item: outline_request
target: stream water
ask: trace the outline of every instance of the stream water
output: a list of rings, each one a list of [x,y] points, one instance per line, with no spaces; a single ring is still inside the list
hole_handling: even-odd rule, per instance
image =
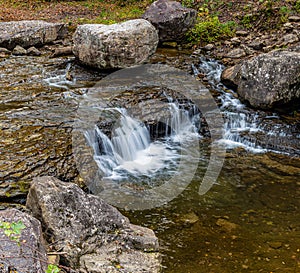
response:
[[[189,186],[170,202],[157,208],[133,211],[125,209],[121,210],[134,223],[152,228],[160,240],[164,273],[235,272],[300,272],[300,174],[299,143],[300,136],[298,119],[260,111],[253,111],[240,102],[233,91],[227,89],[218,82],[223,66],[216,61],[204,59],[196,60],[193,66],[194,74],[205,73],[215,98],[225,118],[223,138],[218,143],[227,147],[224,164],[217,181],[205,195],[198,195],[198,188],[210,161],[211,142],[200,134],[198,129],[200,116],[197,111],[189,111],[167,95],[165,102],[170,113],[163,122],[166,133],[154,139],[147,125],[121,107],[106,109],[121,117],[111,136],[97,126],[85,132],[85,136],[94,152],[94,158],[103,176],[111,181],[129,182],[128,187],[152,188],[174,173],[182,152],[182,143],[191,141],[191,136],[197,139],[199,152],[197,159],[198,166]],[[88,87],[92,86],[105,75],[80,68],[69,58],[50,59],[46,57],[12,57],[0,60],[0,120],[1,128],[0,149],[0,191],[2,204],[14,196],[20,202],[30,180],[33,176],[43,174],[54,175],[66,181],[75,181],[77,176],[75,164],[72,159],[72,125],[79,100],[85,99]],[[188,158],[192,163],[194,158]],[[74,77],[67,77],[71,73]]]

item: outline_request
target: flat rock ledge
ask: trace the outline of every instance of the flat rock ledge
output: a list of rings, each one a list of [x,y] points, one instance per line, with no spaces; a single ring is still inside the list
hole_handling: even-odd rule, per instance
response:
[[[108,25],[98,24],[87,24],[78,26],[76,31],[73,36],[73,40],[74,44],[73,49],[74,54],[82,64],[99,69],[113,69],[124,68],[140,64],[147,62],[150,56],[155,53],[158,42],[158,35],[157,31],[153,25],[144,19],[136,19],[117,24]]]
[[[23,21],[0,22],[0,46],[11,50],[15,48],[17,45],[26,48],[33,46],[41,46],[43,45],[65,37],[67,33],[67,27],[62,23],[50,23],[43,21],[35,20]]]
[[[77,270],[77,272],[89,273],[142,272],[146,272],[153,273],[160,272],[160,256],[158,252],[158,240],[153,231],[147,228],[131,224],[128,219],[124,216],[115,208],[107,204],[99,197],[84,193],[77,185],[70,183],[65,183],[53,177],[40,177],[34,179],[28,195],[26,206],[36,218],[41,220],[45,235],[46,240],[53,246],[55,250],[65,253],[61,257],[62,263]]]

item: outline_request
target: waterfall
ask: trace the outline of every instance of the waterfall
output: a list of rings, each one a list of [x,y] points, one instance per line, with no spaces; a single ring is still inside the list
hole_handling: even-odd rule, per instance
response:
[[[177,101],[172,100],[171,102],[167,103],[169,110],[168,114],[159,121],[160,126],[164,125],[164,129],[165,133],[163,137],[155,138],[151,138],[149,125],[148,127],[141,121],[130,116],[125,109],[121,109],[115,108],[114,110],[120,113],[119,118],[114,124],[110,137],[103,133],[96,124],[94,129],[85,132],[85,137],[94,151],[94,158],[100,170],[104,177],[119,178],[126,176],[130,173],[148,176],[152,176],[161,169],[167,168],[171,169],[180,155],[178,148],[178,144],[182,139],[197,135],[198,136],[197,122],[199,119],[199,113],[193,107],[188,110],[184,109]]]
[[[68,62],[65,69],[63,70],[57,76],[57,72],[56,70],[55,75],[45,75],[45,77],[44,82],[51,87],[62,89],[69,90],[70,87],[76,86],[76,78],[75,78],[71,75],[71,71],[72,63],[70,62]]]
[[[297,153],[296,149],[298,145],[290,146],[294,139],[299,137],[291,126],[284,124],[280,124],[280,117],[275,113],[269,113],[248,108],[238,99],[235,92],[226,88],[220,81],[221,74],[225,67],[215,60],[203,58],[200,58],[200,62],[198,66],[193,65],[193,69],[195,76],[200,73],[205,74],[210,84],[218,93],[218,99],[220,102],[220,108],[225,118],[224,130],[225,132],[221,141],[223,143],[229,148],[240,146],[253,152],[264,152],[271,149],[274,152],[285,152],[290,151],[293,153]]]
[[[114,150],[120,157],[124,161],[131,161],[136,159],[138,152],[145,149],[149,147],[150,143],[150,134],[148,130],[144,124],[130,117],[125,114],[121,116],[120,122],[120,126],[113,131],[112,144]]]

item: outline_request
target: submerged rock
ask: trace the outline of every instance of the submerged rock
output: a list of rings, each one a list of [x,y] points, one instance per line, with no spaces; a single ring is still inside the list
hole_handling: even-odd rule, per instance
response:
[[[73,53],[80,61],[82,63],[89,66],[101,69],[123,68],[128,67],[146,62],[155,51],[158,43],[158,35],[156,30],[148,21],[141,19],[127,21],[119,24],[108,25],[94,24],[79,25],[73,37],[74,42]]]
[[[159,31],[159,38],[160,42],[169,41],[180,41],[184,36],[187,31],[195,24],[197,15],[197,11],[193,9],[183,7],[179,2],[166,0],[158,0],[153,3],[141,17],[151,22]]]
[[[30,21],[20,21],[4,22],[0,22],[0,47],[4,47],[9,49],[13,49],[18,45],[26,48],[32,46],[38,45],[42,45],[56,40],[61,38],[65,36],[67,32],[67,29],[65,25],[61,23],[51,23],[35,20]]]
[[[4,230],[0,230],[0,258],[1,256],[0,265],[0,272],[32,272],[41,273],[45,272],[47,259],[46,252],[42,242],[41,224],[38,220],[16,209],[8,209],[0,212],[0,222],[7,222],[11,223],[21,221],[26,227],[21,231],[21,235],[19,239],[21,243],[20,245],[15,241],[10,239],[4,234]]]
[[[222,82],[230,87],[237,86],[237,92],[241,99],[248,102],[252,107],[263,109],[274,109],[282,111],[290,111],[294,108],[299,108],[300,92],[300,52],[278,51],[274,51],[267,54],[262,54],[249,60],[245,60],[242,64],[234,68],[230,68],[224,71],[222,77]]]
[[[84,193],[77,185],[69,183],[64,183],[53,177],[41,177],[34,180],[27,199],[27,206],[32,212],[34,216],[41,220],[46,232],[47,239],[54,247],[58,251],[66,252],[62,258],[65,264],[75,267],[81,272],[121,272],[138,272],[145,272],[154,273],[160,271],[160,261],[158,252],[158,240],[153,231],[146,228],[130,224],[129,220],[125,217],[116,209],[106,203],[98,197]]]

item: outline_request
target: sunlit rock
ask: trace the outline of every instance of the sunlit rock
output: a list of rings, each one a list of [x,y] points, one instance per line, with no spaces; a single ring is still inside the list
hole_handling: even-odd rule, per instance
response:
[[[65,25],[61,23],[50,23],[42,21],[34,20],[29,21],[18,21],[4,22],[0,22],[0,47],[4,47],[9,49],[13,49],[18,45],[26,48],[31,46],[42,45],[62,38],[67,34],[67,29]]]
[[[53,177],[41,177],[34,180],[27,199],[27,207],[32,211],[33,215],[42,221],[43,226],[47,232],[46,234],[48,242],[58,251],[66,252],[62,258],[66,263],[75,268],[79,267],[79,272],[120,272],[119,269],[122,268],[122,272],[145,272],[152,273],[159,272],[160,266],[160,261],[158,252],[158,240],[153,231],[147,228],[142,227],[130,224],[129,220],[116,209],[106,203],[98,197],[84,193],[77,185],[70,183],[64,183]]]
[[[300,52],[278,51],[274,51],[267,54],[262,54],[249,60],[245,60],[241,65],[235,68],[230,68],[224,71],[222,77],[222,81],[230,87],[237,86],[237,92],[241,99],[247,102],[253,107],[263,109],[274,109],[282,111],[290,111],[296,108],[299,108],[300,92]]]
[[[80,62],[86,65],[100,69],[124,68],[139,64],[145,63],[155,51],[158,43],[158,35],[156,29],[148,21],[141,19],[127,21],[119,24],[108,25],[98,24],[87,24],[79,26],[78,27],[73,37],[74,44],[73,51],[74,55],[78,58]]]

